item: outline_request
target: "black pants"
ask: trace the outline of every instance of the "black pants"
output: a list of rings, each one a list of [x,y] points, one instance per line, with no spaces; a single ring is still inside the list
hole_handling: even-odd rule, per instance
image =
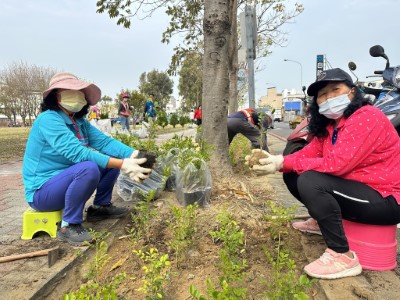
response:
[[[260,148],[260,137],[262,140],[263,146],[263,150],[268,151],[267,141],[266,134],[261,137],[261,133],[259,129],[255,126],[249,123],[247,119],[235,118],[228,118],[227,123],[228,129],[228,133],[229,145],[235,136],[239,133],[245,136],[251,143],[253,148]]]
[[[360,182],[345,179],[314,171],[308,171],[299,175],[296,173],[284,173],[283,177],[284,181],[292,195],[305,205],[309,212],[310,216],[317,220],[322,234],[328,247],[333,250],[339,253],[347,252],[349,248],[342,224],[342,218],[350,221],[374,225],[392,225],[400,223],[400,207],[393,196],[389,196],[384,198],[376,191],[370,187]]]

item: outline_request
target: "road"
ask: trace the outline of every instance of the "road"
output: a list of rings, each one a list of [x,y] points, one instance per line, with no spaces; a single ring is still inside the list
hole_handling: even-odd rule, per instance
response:
[[[289,128],[289,124],[286,122],[275,122],[274,125],[274,129],[270,129],[269,132],[284,138],[286,138],[290,135],[293,130]]]

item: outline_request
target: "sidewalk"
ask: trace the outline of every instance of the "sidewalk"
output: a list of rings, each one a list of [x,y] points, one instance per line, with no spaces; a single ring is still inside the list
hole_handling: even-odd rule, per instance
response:
[[[46,256],[13,261],[0,264],[0,288],[2,292],[1,299],[59,299],[54,294],[48,295],[65,278],[73,282],[74,266],[78,266],[81,262],[76,254],[77,248],[50,238],[46,235],[39,236],[32,240],[24,241],[20,239],[22,232],[22,214],[28,207],[24,199],[23,188],[21,174],[22,160],[0,165],[0,179],[2,183],[0,191],[0,256],[24,253],[59,246],[62,251],[60,258],[52,267],[48,268]],[[383,299],[400,299],[400,289],[399,268],[393,271],[381,272],[364,271],[360,276],[336,280],[320,280],[319,284],[321,288],[314,299],[322,300]],[[281,174],[268,175],[268,180],[275,189],[275,198],[280,201],[286,207],[299,204],[296,214],[305,215],[307,211],[287,190],[283,182]],[[321,236],[302,234],[301,239],[305,255],[310,262],[319,257],[323,252],[326,246]],[[118,220],[108,220],[88,225],[97,231],[106,230],[111,232],[118,228]],[[271,152],[275,154],[282,153],[286,142],[274,136],[268,135]],[[115,200],[115,204],[129,207],[130,203],[119,200]],[[185,135],[191,135],[196,129],[185,130]],[[174,134],[161,136],[162,139],[171,138]],[[82,251],[86,251],[88,247],[77,247]],[[113,199],[120,199],[116,194]]]

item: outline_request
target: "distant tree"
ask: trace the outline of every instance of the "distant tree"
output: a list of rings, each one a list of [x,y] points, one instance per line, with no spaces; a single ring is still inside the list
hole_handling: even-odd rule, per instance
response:
[[[183,125],[190,123],[190,118],[188,116],[182,115],[179,118],[179,124],[183,127],[185,126]]]
[[[145,72],[140,75],[139,84],[139,89],[142,94],[148,95],[153,94],[155,99],[158,103],[159,108],[164,109],[166,106],[173,91],[173,81],[171,80],[166,72],[160,72],[155,69],[147,73]]]
[[[178,72],[179,78],[179,86],[178,84],[179,93],[183,98],[183,106],[188,109],[196,107],[201,104],[202,88],[202,54],[197,51],[192,51],[194,52],[187,53],[181,67],[180,71]]]
[[[175,113],[174,112],[171,116],[169,122],[171,126],[172,124],[173,128],[175,128],[176,125],[179,124],[179,119],[177,114]]]
[[[165,111],[159,111],[157,115],[157,124],[163,128],[168,125],[168,120],[167,115]]]
[[[11,120],[15,122],[17,115],[21,117],[24,124],[32,124],[33,120],[40,112],[40,104],[42,100],[42,92],[47,89],[50,79],[56,72],[56,70],[49,68],[45,68],[29,64],[21,61],[12,63],[0,71],[0,101],[1,113],[7,116]]]

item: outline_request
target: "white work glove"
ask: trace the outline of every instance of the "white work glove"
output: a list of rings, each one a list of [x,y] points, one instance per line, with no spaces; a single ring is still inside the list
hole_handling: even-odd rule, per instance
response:
[[[261,151],[268,157],[259,159],[259,164],[253,165],[252,170],[258,175],[265,175],[273,173],[283,168],[283,161],[284,159],[282,155],[272,155],[265,151],[263,150],[255,149],[251,151],[254,152]],[[247,156],[246,159],[247,163],[248,161]]]
[[[139,150],[134,150],[131,155],[130,158],[132,159],[137,158],[138,154],[139,154]]]
[[[140,183],[141,182],[147,178],[148,178],[152,170],[153,169],[145,168],[141,167],[140,164],[146,163],[147,159],[145,158],[136,159],[134,158],[126,158],[128,159],[124,159],[121,167],[121,171],[131,178],[133,180]]]

